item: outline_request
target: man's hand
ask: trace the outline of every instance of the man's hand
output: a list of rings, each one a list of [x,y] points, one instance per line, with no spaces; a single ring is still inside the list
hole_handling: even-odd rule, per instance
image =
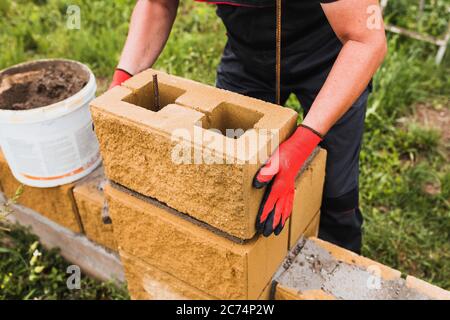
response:
[[[132,75],[126,71],[121,69],[117,68],[114,73],[112,81],[109,87],[109,89],[110,89],[121,84],[123,82],[127,80],[132,77]]]
[[[277,150],[257,173],[253,181],[253,186],[258,189],[267,186],[266,190],[261,203],[256,222],[256,227],[257,231],[267,237],[273,233],[277,235],[281,232],[292,211],[295,189],[295,180],[298,173],[307,159],[322,139],[321,135],[311,128],[304,126],[300,126],[290,138],[281,144]]]

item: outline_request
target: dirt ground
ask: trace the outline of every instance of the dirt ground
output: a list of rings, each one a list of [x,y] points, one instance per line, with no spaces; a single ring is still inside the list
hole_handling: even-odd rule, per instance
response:
[[[440,133],[440,144],[443,151],[447,159],[450,159],[450,102],[439,109],[436,109],[429,105],[424,104],[420,104],[416,106],[412,120],[417,123],[421,126],[425,128],[432,128],[436,130]],[[424,185],[423,191],[428,194],[435,195],[441,193],[441,188],[440,184],[430,182]]]
[[[64,100],[80,91],[87,83],[89,79],[89,75],[77,65],[67,62],[60,61],[56,62],[47,62],[32,64],[29,67],[25,66],[6,71],[0,75],[0,109],[11,110],[27,110],[46,106]]]
[[[415,115],[414,119],[422,126],[430,128],[434,128],[441,132],[442,142],[447,146],[450,142],[450,101],[449,104],[445,106],[438,110],[424,104],[417,105],[415,108]]]

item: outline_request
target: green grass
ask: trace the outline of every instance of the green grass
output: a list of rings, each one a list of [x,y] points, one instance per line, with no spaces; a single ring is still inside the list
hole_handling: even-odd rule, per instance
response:
[[[103,283],[81,274],[80,289],[68,289],[66,282],[69,275],[65,272],[70,264],[63,259],[56,250],[45,250],[38,241],[38,239],[23,228],[15,226],[9,231],[0,230],[0,299],[23,299],[27,300],[54,299],[100,299],[104,300],[119,299],[129,299],[125,286],[114,283]]]
[[[366,131],[361,159],[361,203],[366,220],[363,253],[369,257],[450,290],[450,183],[449,156],[437,132],[410,122],[414,104],[425,103],[430,106],[449,108],[450,86],[450,61],[448,53],[439,67],[434,64],[435,47],[391,34],[389,38],[389,55],[374,80],[374,92],[370,98],[366,123]],[[64,57],[78,60],[88,64],[99,78],[110,77],[117,62],[127,31],[128,19],[135,1],[121,0],[110,2],[81,0],[69,2],[81,6],[82,30],[69,30],[65,28],[66,1],[58,0],[22,1],[0,0],[0,48],[0,69],[27,60],[46,57]],[[155,67],[171,73],[210,84],[214,84],[216,67],[226,40],[225,32],[212,7],[182,0],[179,15],[166,48]],[[65,264],[54,252],[42,255],[43,272],[36,274],[26,265],[30,259],[29,246],[34,242],[22,233],[13,232],[8,235],[16,244],[8,253],[0,253],[0,279],[7,281],[9,289],[3,297],[34,298],[123,298],[124,294],[108,286],[86,279],[83,293],[68,292],[65,288]],[[416,20],[417,6],[408,0],[391,1],[386,14],[389,22],[437,36],[445,31],[448,16],[444,9],[449,0],[429,0],[422,19]],[[287,106],[298,109],[298,101],[291,97]],[[436,186],[437,192],[426,192],[427,185]],[[399,124],[398,119],[406,119],[406,123]]]
[[[448,18],[448,10],[449,2],[444,0],[426,0],[424,10],[421,15],[419,11],[419,0],[400,1],[389,1],[386,11],[385,18],[386,22],[390,23],[412,30],[438,37],[442,37],[447,29],[448,22],[445,18],[446,14]]]

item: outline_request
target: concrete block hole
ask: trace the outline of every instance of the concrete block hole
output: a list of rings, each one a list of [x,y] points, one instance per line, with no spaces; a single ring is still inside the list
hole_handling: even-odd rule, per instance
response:
[[[202,125],[204,129],[211,130],[218,130],[225,136],[236,139],[240,137],[247,131],[254,128],[255,124],[262,118],[264,114],[244,107],[239,105],[226,102],[222,102],[208,115]]]
[[[160,108],[155,105],[155,97],[154,90],[153,81],[150,82],[138,90],[135,91],[130,95],[124,98],[123,101],[127,102],[146,109],[152,111],[157,112],[161,110],[168,105],[175,103],[178,97],[184,94],[186,91],[182,89],[169,85],[159,82],[158,85]]]

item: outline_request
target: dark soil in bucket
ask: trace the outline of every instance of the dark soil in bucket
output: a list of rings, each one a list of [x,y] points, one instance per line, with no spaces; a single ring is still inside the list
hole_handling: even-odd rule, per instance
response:
[[[87,83],[89,79],[89,73],[80,65],[69,61],[51,60],[49,61],[39,61],[21,65],[8,69],[0,73],[0,109],[7,110],[27,110],[47,106],[64,100],[72,96],[81,90]]]

